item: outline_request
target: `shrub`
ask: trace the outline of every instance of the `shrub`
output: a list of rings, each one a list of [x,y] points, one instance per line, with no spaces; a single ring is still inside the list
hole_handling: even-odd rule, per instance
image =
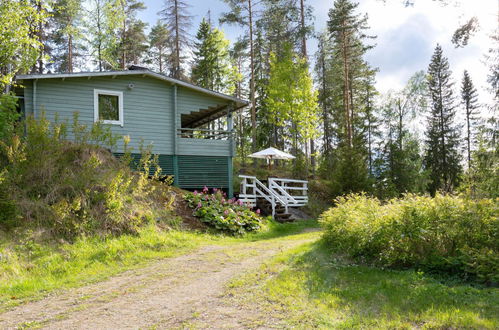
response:
[[[202,221],[212,226],[221,231],[236,234],[242,234],[246,232],[256,231],[260,229],[262,224],[262,218],[258,215],[259,210],[255,213],[247,206],[240,201],[233,199],[226,199],[226,194],[217,189],[213,189],[213,194],[210,194],[208,188],[205,187],[202,192],[187,193],[184,197],[188,203],[189,207],[194,209],[193,215],[197,217]]]
[[[166,185],[148,180],[150,166],[154,166],[154,159],[149,149],[142,149],[141,171],[132,171],[125,160],[121,161],[115,158],[105,147],[111,147],[117,143],[117,136],[112,134],[109,127],[98,123],[88,127],[79,123],[77,115],[69,128],[77,141],[70,142],[66,140],[67,123],[50,122],[42,115],[39,120],[28,118],[25,124],[20,126],[26,127],[24,134],[13,134],[9,137],[0,140],[0,228],[8,229],[21,226],[47,229],[57,236],[73,239],[78,236],[95,233],[106,234],[136,233],[139,227],[147,223],[164,218],[164,210],[169,208],[165,199],[153,197],[165,192],[156,189],[168,190]]]
[[[345,253],[354,260],[389,267],[413,267],[433,272],[443,272],[476,279],[483,282],[499,283],[499,199],[488,199],[474,200],[456,196],[446,196],[438,195],[434,198],[409,195],[382,204],[378,199],[359,195],[350,195],[336,199],[336,207],[330,209],[321,215],[320,222],[325,230],[324,238],[335,251]]]

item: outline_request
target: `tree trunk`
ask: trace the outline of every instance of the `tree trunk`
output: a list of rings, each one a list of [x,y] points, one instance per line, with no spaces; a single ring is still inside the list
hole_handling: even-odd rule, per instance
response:
[[[253,29],[253,21],[252,0],[248,0],[248,8],[249,30],[250,54],[250,72],[251,70],[250,79],[250,90],[251,112],[252,136],[252,146],[253,152],[256,152],[257,145],[256,142],[256,111],[255,88],[254,65],[254,52]]]
[[[180,50],[179,29],[179,25],[178,4],[177,0],[175,0],[175,45],[176,49],[175,50],[176,54],[175,63],[174,74],[174,78],[179,79],[180,79]]]
[[[70,74],[71,73],[73,72],[73,39],[71,34],[69,35],[68,36],[68,50],[67,69]]]

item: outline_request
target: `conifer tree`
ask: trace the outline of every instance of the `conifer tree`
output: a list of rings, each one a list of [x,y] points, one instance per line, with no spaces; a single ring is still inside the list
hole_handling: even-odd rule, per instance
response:
[[[430,112],[428,118],[426,137],[426,144],[425,167],[430,173],[431,182],[429,186],[430,191],[433,195],[438,189],[449,193],[452,189],[457,186],[461,170],[459,149],[459,131],[454,121],[456,110],[455,100],[452,87],[451,74],[448,61],[444,56],[441,46],[437,45],[431,59],[431,62],[428,69],[428,87],[430,98]]]
[[[121,18],[120,26],[118,27],[117,36],[119,40],[117,50],[117,55],[119,63],[119,67],[124,70],[130,64],[138,64],[141,59],[148,48],[147,42],[147,38],[145,34],[145,29],[148,25],[136,17],[138,12],[147,8],[142,1],[134,0],[121,0],[120,14]]]
[[[220,23],[224,23],[235,24],[249,28],[247,32],[249,48],[250,70],[250,78],[249,82],[250,88],[250,105],[252,146],[253,151],[256,151],[257,145],[257,122],[256,118],[257,114],[256,105],[256,90],[255,85],[256,81],[255,68],[255,32],[256,10],[254,0],[223,0],[230,8],[230,12],[224,13],[220,19]]]
[[[474,86],[469,74],[466,69],[463,74],[461,89],[461,93],[462,103],[464,107],[465,111],[466,121],[466,145],[468,165],[468,170],[471,166],[471,155],[474,125],[476,124],[477,117],[478,111],[478,97],[476,88]]]
[[[151,29],[148,37],[149,41],[149,60],[157,69],[160,73],[164,73],[165,69],[165,65],[168,61],[171,40],[169,32],[167,28],[166,24],[162,23],[159,20]]]
[[[164,8],[158,13],[161,19],[166,25],[172,40],[171,44],[170,71],[171,76],[177,79],[185,78],[183,64],[186,57],[185,53],[187,52],[190,46],[190,37],[188,31],[191,26],[192,17],[188,10],[189,5],[183,0],[164,0]]]
[[[333,195],[346,193],[354,191],[369,191],[372,186],[372,180],[369,176],[369,127],[372,123],[368,119],[374,119],[368,113],[372,111],[372,106],[366,107],[366,100],[371,100],[375,92],[373,85],[376,70],[372,69],[365,60],[364,56],[367,50],[373,47],[365,42],[372,37],[367,35],[367,17],[356,13],[358,4],[354,3],[349,0],[335,0],[333,8],[329,11],[328,36],[332,41],[328,51],[329,64],[327,71],[331,81],[328,94],[330,107],[328,116],[328,120],[332,138],[334,142],[334,149],[331,157],[334,161],[329,162],[326,172],[333,182],[331,186]]]
[[[235,89],[235,84],[237,72],[231,61],[229,50],[229,42],[225,37],[221,30],[212,28],[209,22],[203,19],[201,23],[196,37],[198,41],[195,43],[194,56],[194,65],[192,69],[192,80],[199,86],[228,94],[232,94]]]
[[[73,72],[75,66],[82,62],[77,60],[83,55],[85,48],[83,44],[83,13],[82,0],[55,0],[52,6],[51,24],[54,29],[50,37],[53,49],[52,54],[53,63],[51,65],[56,72]]]

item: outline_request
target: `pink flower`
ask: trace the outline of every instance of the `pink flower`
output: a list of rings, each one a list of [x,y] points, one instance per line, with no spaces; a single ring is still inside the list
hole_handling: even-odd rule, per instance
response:
[[[203,193],[208,193],[209,190],[207,186],[204,186],[203,191]]]
[[[200,201],[197,206],[197,208],[201,208],[202,207],[202,203]]]
[[[217,188],[213,188],[213,193],[215,193],[219,190]]]
[[[238,200],[238,203],[241,207],[243,204],[244,203],[240,200]]]
[[[195,196],[199,193],[197,191],[196,189],[193,193]]]
[[[256,212],[256,214],[260,214],[260,209],[257,209]]]
[[[226,210],[224,211],[224,215],[226,215],[227,216],[229,212],[230,211]]]

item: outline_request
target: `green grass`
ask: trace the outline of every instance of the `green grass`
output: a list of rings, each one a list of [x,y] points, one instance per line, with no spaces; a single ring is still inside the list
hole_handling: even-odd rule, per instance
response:
[[[446,283],[419,272],[410,270],[404,271],[386,270],[350,264],[341,258],[334,258],[322,242],[318,241],[283,253],[257,271],[235,280],[231,283],[229,291],[235,297],[260,306],[263,313],[271,313],[287,326],[302,328],[397,328],[430,328],[435,329],[472,328],[499,329],[499,289],[476,286],[460,283]]]
[[[18,233],[17,237],[28,237],[23,239],[14,241],[10,235],[0,233],[0,311],[29,300],[37,299],[55,290],[63,289],[103,280],[118,273],[144,265],[148,261],[176,256],[186,253],[203,245],[212,244],[221,245],[275,238],[300,232],[307,227],[317,227],[317,221],[303,221],[284,225],[269,221],[262,231],[240,237],[225,236],[220,234],[183,231],[163,231],[151,226],[141,229],[137,235],[124,235],[106,238],[94,237],[77,239],[74,243],[60,242],[38,242],[32,233]]]

